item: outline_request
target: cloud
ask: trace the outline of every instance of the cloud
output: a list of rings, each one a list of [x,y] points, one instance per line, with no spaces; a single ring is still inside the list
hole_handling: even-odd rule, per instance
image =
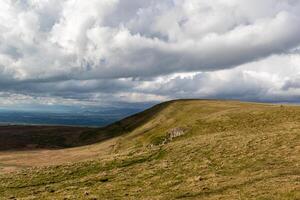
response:
[[[239,66],[229,70],[222,70],[211,72],[204,72],[187,74],[183,76],[182,74],[172,76],[164,78],[164,82],[159,80],[153,83],[144,85],[139,88],[142,91],[171,97],[172,98],[210,98],[237,99],[255,101],[280,102],[298,102],[300,95],[300,67],[300,55],[296,54],[290,54],[286,55],[278,55],[269,57],[263,60],[257,61]]]
[[[298,97],[299,75],[295,75],[295,70],[299,73],[298,51],[300,44],[300,2],[296,0],[272,0],[258,1],[218,0],[214,1],[202,0],[93,0],[86,1],[65,0],[5,0],[0,2],[0,91],[6,94],[45,98],[70,99],[77,101],[129,101],[148,101],[190,97],[231,98],[263,100],[269,100],[273,98],[289,100]],[[184,73],[194,74],[183,78]]]

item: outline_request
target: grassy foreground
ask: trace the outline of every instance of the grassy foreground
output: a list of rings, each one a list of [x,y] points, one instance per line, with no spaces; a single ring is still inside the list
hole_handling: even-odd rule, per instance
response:
[[[17,170],[9,173],[0,172],[0,199],[150,199],[246,199],[300,199],[300,107],[246,103],[226,101],[182,100],[169,102],[158,105],[153,108],[107,127],[82,136],[81,139],[89,143],[94,140],[102,142],[87,146],[61,150],[25,152],[13,151],[0,154],[0,168],[9,165],[15,165]],[[47,159],[40,162],[30,164],[28,160],[41,159],[47,155]],[[103,142],[101,138],[107,138]]]

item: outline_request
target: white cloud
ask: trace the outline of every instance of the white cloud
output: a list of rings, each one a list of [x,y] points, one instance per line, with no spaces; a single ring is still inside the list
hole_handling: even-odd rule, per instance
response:
[[[238,99],[247,100],[266,101],[279,102],[283,101],[290,102],[288,101],[294,102],[299,101],[300,93],[300,55],[296,54],[290,54],[286,55],[278,55],[269,57],[263,60],[245,64],[229,70],[221,70],[213,72],[204,72],[182,77],[178,76],[165,78],[163,82],[159,81],[152,84],[148,83],[141,91],[148,91],[150,93],[157,93],[161,95],[168,95],[173,98],[215,98]]]
[[[237,98],[242,99],[270,100],[274,98],[294,101],[298,96],[300,78],[299,71],[299,56],[296,49],[300,44],[300,2],[296,0],[248,0],[244,1],[234,0],[218,0],[214,1],[202,0],[103,0],[78,1],[74,0],[2,0],[0,4],[0,91],[14,95],[37,96],[44,98],[70,99],[92,101],[96,98],[106,100],[143,101],[162,100],[174,98],[195,97]],[[179,73],[191,73],[195,75],[184,76]]]

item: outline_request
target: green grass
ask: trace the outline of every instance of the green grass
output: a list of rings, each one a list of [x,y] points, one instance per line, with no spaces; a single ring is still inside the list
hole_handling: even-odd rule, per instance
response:
[[[300,199],[300,107],[244,103],[225,101],[210,101],[190,100],[188,101],[175,101],[162,104],[144,112],[114,124],[98,131],[85,138],[89,140],[98,139],[112,130],[112,135],[106,135],[107,139],[118,136],[117,144],[114,150],[108,156],[95,158],[88,161],[38,168],[30,168],[17,172],[0,175],[0,199],[15,198],[24,199],[187,199]],[[163,145],[162,142],[167,136],[168,131],[182,126],[186,130],[185,134]]]

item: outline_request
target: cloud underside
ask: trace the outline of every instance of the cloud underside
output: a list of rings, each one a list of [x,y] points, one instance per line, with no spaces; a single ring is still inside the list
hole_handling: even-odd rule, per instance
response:
[[[218,98],[269,101],[298,101],[300,94],[300,57],[299,53],[300,39],[300,2],[296,0],[274,0],[258,1],[218,0],[214,1],[200,0],[93,0],[86,1],[65,0],[13,0],[0,1],[0,96],[1,104],[35,103],[82,104],[104,104],[108,102],[129,102],[162,101],[175,98]]]

